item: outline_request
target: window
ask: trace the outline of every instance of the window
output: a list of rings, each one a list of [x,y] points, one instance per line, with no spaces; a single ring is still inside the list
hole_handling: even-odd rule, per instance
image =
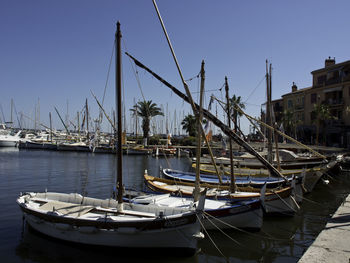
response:
[[[288,108],[292,108],[293,106],[293,101],[292,100],[288,100]]]
[[[311,102],[312,104],[317,102],[317,95],[318,94],[314,93],[312,94],[311,95]]]
[[[310,114],[310,117],[311,121],[315,120],[316,118],[316,112],[312,111]]]
[[[322,85],[326,80],[326,75],[322,75],[317,78],[317,83],[318,85]]]

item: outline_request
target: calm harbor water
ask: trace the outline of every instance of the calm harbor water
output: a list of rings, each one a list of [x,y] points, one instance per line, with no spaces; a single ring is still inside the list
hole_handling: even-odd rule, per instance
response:
[[[100,250],[79,246],[75,246],[48,238],[30,230],[23,222],[21,212],[15,201],[20,192],[31,191],[53,191],[70,193],[75,192],[94,197],[103,198],[111,197],[115,181],[115,173],[116,161],[114,155],[83,153],[27,150],[20,150],[16,148],[0,148],[0,236],[1,244],[0,248],[1,262],[113,262],[163,262],[297,262],[302,255],[323,228],[327,220],[350,192],[350,173],[345,173],[334,176],[329,185],[318,184],[313,192],[307,196],[301,207],[301,213],[291,218],[264,218],[263,230],[257,233],[246,233],[234,231],[230,231],[225,234],[218,232],[208,232],[211,238],[220,250],[216,249],[208,237],[198,243],[201,251],[198,255],[189,258],[177,258],[170,255],[166,257],[158,257],[154,254],[140,253],[121,254],[112,249]],[[150,156],[124,156],[124,183],[127,187],[139,190],[144,190],[143,173],[146,168],[150,175],[159,175],[159,166],[185,170],[190,170],[190,161],[186,158],[154,158]]]

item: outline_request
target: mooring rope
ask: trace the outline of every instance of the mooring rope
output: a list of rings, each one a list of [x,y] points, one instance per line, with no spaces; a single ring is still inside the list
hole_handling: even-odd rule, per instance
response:
[[[202,228],[205,232],[208,237],[214,246],[221,255],[223,257],[227,260],[227,257],[225,257],[221,250],[219,248],[211,237],[208,232],[205,228],[201,220],[198,216],[197,214],[197,217],[200,223]]]
[[[233,229],[256,238],[263,238],[275,241],[286,241],[291,239],[281,239],[273,237],[270,235],[269,234],[270,238],[269,237],[265,237],[258,234],[252,233],[243,229],[236,227],[213,216],[204,211],[204,213],[206,216],[207,220],[209,220],[211,224],[218,228],[209,218],[210,216],[210,218],[220,222],[221,223],[232,228]],[[227,235],[226,233],[223,234]],[[221,228],[220,231],[222,231]]]

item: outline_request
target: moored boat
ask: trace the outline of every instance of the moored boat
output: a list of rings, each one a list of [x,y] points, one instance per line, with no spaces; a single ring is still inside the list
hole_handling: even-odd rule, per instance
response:
[[[227,229],[238,228],[253,231],[257,231],[261,229],[263,221],[263,213],[260,199],[255,199],[243,201],[239,201],[232,203],[230,201],[222,200],[213,200],[207,199],[204,208],[204,214],[202,219],[202,223],[206,230],[210,230]],[[130,202],[144,205],[155,204],[161,207],[190,207],[194,205],[193,198],[180,197],[169,194],[144,194],[133,198],[129,199]]]
[[[153,205],[146,206],[142,205],[124,203],[123,211],[118,208],[118,201],[111,199],[101,199],[85,197],[78,194],[69,194],[61,193],[45,192],[43,193],[25,193],[18,197],[17,201],[23,213],[26,222],[35,230],[48,236],[71,242],[83,244],[103,246],[122,247],[145,248],[171,248],[181,250],[188,250],[187,253],[194,253],[196,249],[196,240],[201,237],[197,211],[181,208],[166,208]]]
[[[299,209],[297,202],[297,197],[301,202],[302,198],[302,192],[297,192],[298,190],[292,186],[279,187],[267,190],[265,186],[260,189],[249,187],[238,187],[236,192],[230,193],[228,185],[217,185],[201,183],[201,189],[207,188],[207,199],[223,200],[227,200],[231,202],[246,200],[258,199],[262,200],[262,205],[265,213],[267,214],[294,215]],[[177,182],[171,179],[159,178],[148,175],[145,170],[144,178],[147,185],[152,191],[159,193],[172,193],[179,196],[192,196],[195,185],[191,182]]]
[[[12,133],[6,134],[0,134],[0,147],[14,147],[18,146],[19,142],[21,138],[20,137],[21,131],[20,131],[15,134],[10,134]]]

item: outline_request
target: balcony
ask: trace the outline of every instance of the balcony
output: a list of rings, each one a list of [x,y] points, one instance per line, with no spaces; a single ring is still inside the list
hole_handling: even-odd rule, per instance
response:
[[[326,86],[330,85],[335,84],[341,83],[341,79],[338,77],[336,78],[334,78],[326,80],[325,83]]]
[[[344,100],[342,99],[335,99],[330,98],[326,99],[326,100],[322,102],[322,104],[326,104],[330,106],[331,107],[343,106],[344,102]]]
[[[303,110],[304,108],[304,104],[299,104],[295,105],[295,110]]]
[[[343,121],[341,120],[326,120],[325,122],[325,126],[337,126],[337,127],[345,125]]]

